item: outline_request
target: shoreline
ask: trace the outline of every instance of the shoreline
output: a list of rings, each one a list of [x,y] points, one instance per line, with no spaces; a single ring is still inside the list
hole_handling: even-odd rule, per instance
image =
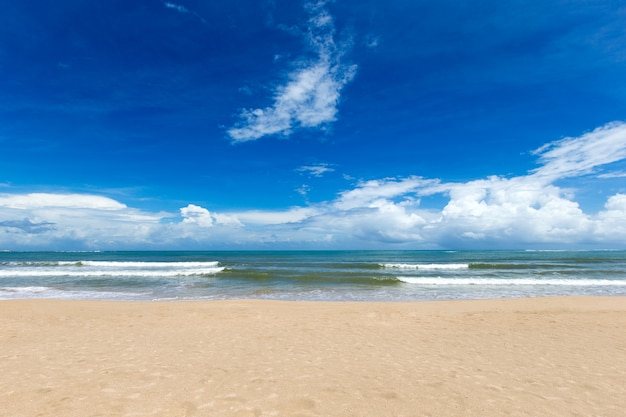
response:
[[[503,299],[407,302],[307,302],[256,300],[194,301],[173,302],[27,299],[0,301],[0,408],[6,416],[269,416],[276,415],[323,416],[467,416],[471,415],[552,416],[619,416],[626,405],[626,297],[540,297]]]

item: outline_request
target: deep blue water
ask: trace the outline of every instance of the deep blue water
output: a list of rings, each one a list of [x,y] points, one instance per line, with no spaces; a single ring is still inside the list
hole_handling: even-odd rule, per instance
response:
[[[263,252],[196,251],[188,252],[0,252],[0,299],[43,298],[126,300],[188,300],[256,298],[261,299],[346,301],[405,301],[528,297],[563,295],[608,295],[626,296],[626,251],[269,251]]]

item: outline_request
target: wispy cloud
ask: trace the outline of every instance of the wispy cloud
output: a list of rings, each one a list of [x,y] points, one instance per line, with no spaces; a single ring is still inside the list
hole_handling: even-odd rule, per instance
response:
[[[606,179],[611,178],[626,178],[626,172],[622,171],[614,171],[616,172],[612,172],[598,175],[598,178]]]
[[[189,10],[183,6],[169,2],[163,2],[164,6],[168,8],[173,9],[179,12],[184,13],[189,13]]]
[[[356,66],[341,62],[348,48],[340,45],[334,40],[335,30],[333,19],[325,7],[325,2],[307,3],[306,8],[310,13],[306,38],[309,46],[313,47],[317,55],[316,59],[304,62],[288,75],[287,81],[276,88],[273,105],[265,108],[249,109],[242,110],[239,116],[241,121],[226,132],[236,142],[255,140],[265,136],[278,134],[288,136],[296,129],[322,126],[336,120],[337,109],[342,88],[352,80],[356,72]]]
[[[296,192],[304,197],[306,197],[310,191],[310,186],[305,184],[303,184],[295,190]]]
[[[603,208],[595,213],[585,212],[575,199],[574,192],[558,187],[559,180],[586,175],[626,159],[626,130],[623,123],[611,123],[580,136],[556,141],[541,148],[537,153],[540,166],[527,174],[509,178],[496,175],[464,182],[448,182],[416,176],[362,181],[328,201],[280,210],[246,210],[217,213],[191,203],[174,213],[153,213],[133,208],[107,197],[75,194],[0,194],[0,218],[4,219],[0,225],[0,248],[39,249],[227,248],[462,248],[531,247],[542,245],[561,247],[588,245],[599,247],[623,247],[626,236],[626,193],[609,195]],[[422,200],[435,195],[443,202],[437,207],[422,207]]]
[[[166,8],[174,10],[180,13],[183,13],[190,14],[196,17],[202,21],[202,23],[206,24],[207,23],[203,17],[202,17],[197,13],[188,9],[185,6],[171,2],[163,2],[163,4]]]
[[[570,137],[547,144],[536,150],[535,154],[539,155],[539,162],[544,164],[533,172],[537,176],[552,179],[571,177],[591,173],[597,167],[621,160],[626,158],[626,123],[620,122],[613,122],[594,130],[579,137],[574,138]]]
[[[325,174],[336,170],[329,165],[330,164],[320,163],[321,164],[308,165],[300,167],[295,171],[314,177],[321,177]]]
[[[366,37],[365,42],[365,46],[370,49],[374,49],[378,47],[379,46],[381,41],[379,36],[370,35]]]
[[[370,207],[374,204],[382,199],[390,201],[394,201],[398,198],[403,198],[409,194],[414,193],[418,190],[423,190],[438,184],[439,180],[431,180],[413,176],[408,178],[399,179],[393,178],[388,178],[379,180],[361,181],[354,189],[342,192],[337,199],[333,202],[333,206],[341,210],[349,210],[357,208]]]

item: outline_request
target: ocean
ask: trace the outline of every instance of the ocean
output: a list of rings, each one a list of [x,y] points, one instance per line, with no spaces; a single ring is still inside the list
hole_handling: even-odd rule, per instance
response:
[[[570,295],[626,296],[626,251],[206,251],[143,252],[0,252],[0,299],[46,298],[69,299],[187,301],[229,299],[262,299],[316,301],[411,301],[510,298]]]

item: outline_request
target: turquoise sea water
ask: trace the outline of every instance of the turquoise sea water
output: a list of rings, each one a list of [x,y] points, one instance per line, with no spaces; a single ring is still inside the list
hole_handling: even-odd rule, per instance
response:
[[[342,301],[407,301],[498,298],[576,295],[626,296],[626,251],[271,251],[263,252],[196,251],[188,252],[0,252],[0,299],[39,298],[123,300],[165,300],[258,299]]]

